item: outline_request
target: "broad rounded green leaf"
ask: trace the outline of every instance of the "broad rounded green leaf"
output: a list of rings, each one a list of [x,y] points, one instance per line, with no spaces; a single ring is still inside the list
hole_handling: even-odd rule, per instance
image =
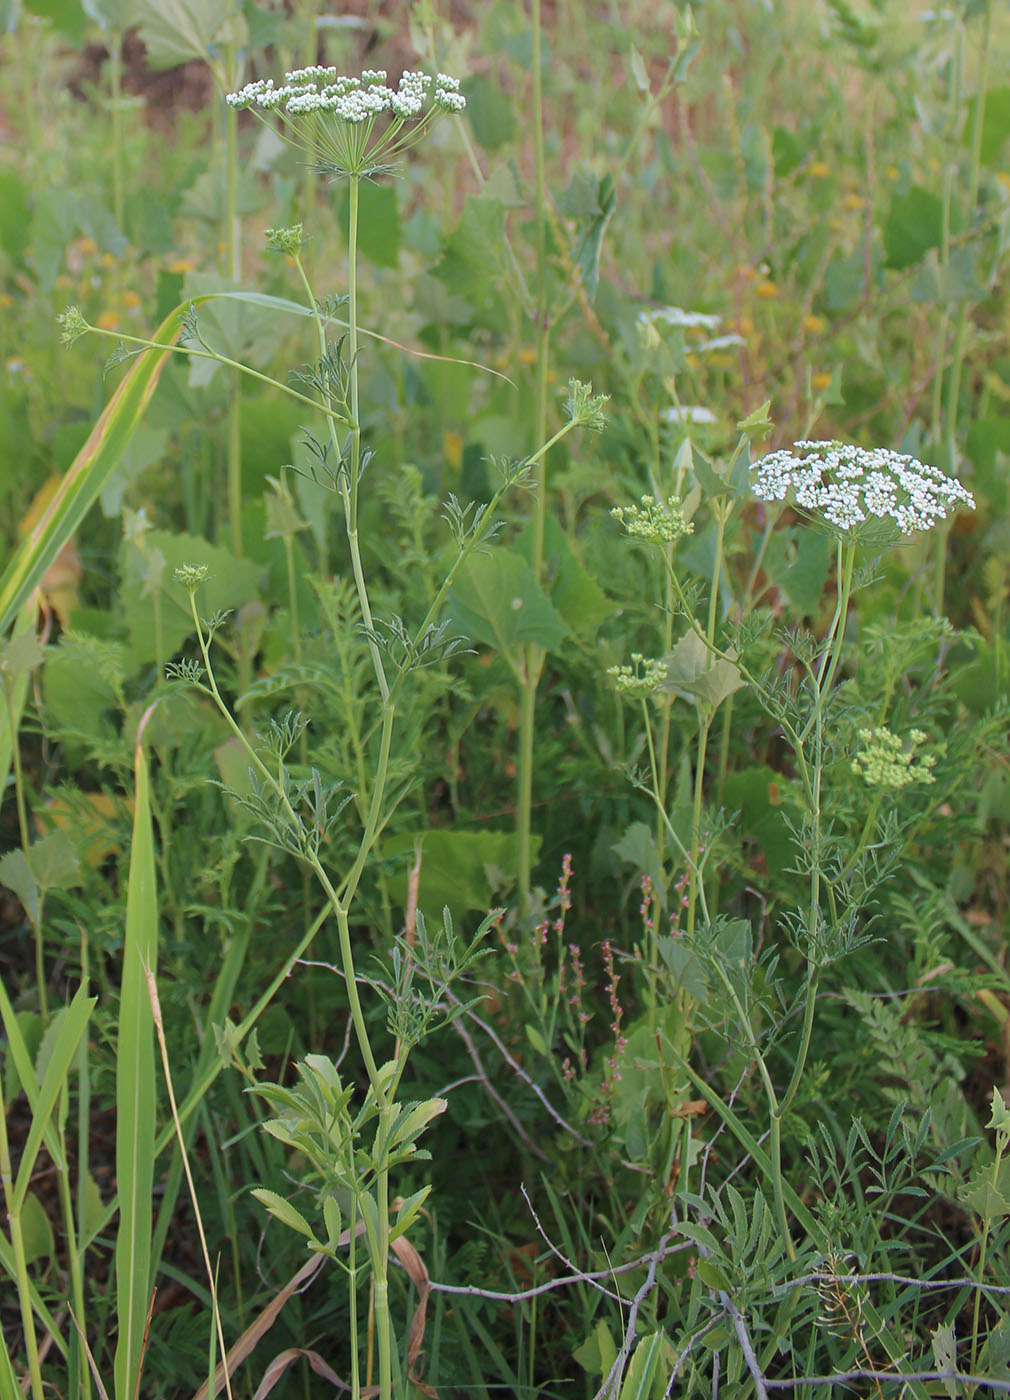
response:
[[[460,630],[472,640],[491,646],[506,655],[514,652],[519,643],[534,643],[549,652],[557,649],[569,630],[546,594],[537,583],[530,567],[519,555],[504,549],[495,549],[485,554],[474,554],[461,569],[450,596],[450,609]]]
[[[192,60],[209,61],[216,41],[225,24],[236,14],[235,0],[139,0],[137,8],[141,37],[147,49],[149,66],[155,69],[171,68]]]

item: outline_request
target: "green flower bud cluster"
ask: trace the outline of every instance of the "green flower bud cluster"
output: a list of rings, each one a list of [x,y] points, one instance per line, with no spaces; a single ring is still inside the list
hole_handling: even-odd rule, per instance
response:
[[[189,593],[195,593],[202,584],[209,576],[209,568],[205,565],[194,565],[186,564],[174,570],[174,579]]]
[[[91,328],[76,305],[69,307],[56,318],[61,328],[61,343],[69,345],[88,332]]]
[[[593,395],[591,384],[574,379],[569,379],[568,388],[569,392],[565,407],[569,421],[588,428],[593,431],[602,431],[606,424],[606,415],[605,408],[610,396],[605,394]]]
[[[672,543],[693,532],[693,524],[685,519],[679,496],[670,496],[664,504],[651,495],[647,494],[640,497],[640,506],[614,507],[610,513],[622,523],[628,534],[654,543]]]
[[[924,754],[916,758],[916,752],[926,741],[927,735],[922,730],[914,729],[909,732],[907,745],[886,727],[862,729],[857,734],[864,748],[851,762],[852,771],[868,785],[894,790],[902,788],[914,782],[931,783],[936,780],[932,771],[936,761],[934,754]]]
[[[666,679],[667,667],[663,661],[652,658],[646,658],[642,653],[633,653],[631,657],[631,665],[619,665],[608,668],[607,674],[613,678],[618,692],[630,699],[644,699],[653,693]]]
[[[267,245],[270,250],[291,256],[297,255],[300,251],[304,241],[302,224],[298,223],[290,227],[266,230],[265,234]]]

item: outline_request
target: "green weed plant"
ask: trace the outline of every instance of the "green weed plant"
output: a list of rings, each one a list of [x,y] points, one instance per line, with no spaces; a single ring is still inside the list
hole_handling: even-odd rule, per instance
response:
[[[23,138],[0,171],[0,487],[8,557],[0,579],[0,770],[5,774],[0,1040],[0,1395],[298,1395],[345,1384],[354,1395],[770,1396],[781,1392],[959,1397],[1010,1392],[1005,1078],[1007,857],[1006,262],[1010,101],[998,75],[1010,32],[992,0],[913,15],[900,3],[673,7],[668,14],[494,5],[453,28],[434,6],[338,24],[316,5],[51,0],[0,7],[0,100]],[[151,64],[207,99],[164,104],[134,62],[136,33]],[[369,64],[386,47],[412,57],[398,84]],[[104,367],[68,345],[109,340]]]

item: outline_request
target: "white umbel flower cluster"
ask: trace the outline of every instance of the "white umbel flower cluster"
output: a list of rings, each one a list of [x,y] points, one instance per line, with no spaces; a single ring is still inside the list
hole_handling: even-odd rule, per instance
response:
[[[752,489],[759,500],[786,500],[805,515],[818,516],[842,533],[856,533],[864,523],[876,520],[893,523],[904,536],[928,529],[960,505],[975,509],[974,497],[959,481],[909,455],[882,448],[866,449],[833,441],[799,441],[790,449],[773,452],[758,461],[753,468]]]
[[[434,80],[425,73],[403,72],[396,91],[386,86],[386,70],[366,70],[358,77],[339,76],[335,67],[314,66],[288,72],[283,86],[275,87],[272,79],[251,82],[238,91],[227,95],[226,102],[235,109],[257,108],[268,111],[282,111],[291,117],[313,113],[331,113],[341,120],[357,124],[387,113],[405,120],[421,116],[428,105],[454,112],[465,110],[466,101],[459,91],[459,80],[440,73]]]
[[[466,105],[458,80],[445,74],[403,73],[395,90],[386,85],[386,70],[366,70],[356,77],[338,75],[336,67],[312,66],[287,72],[283,86],[275,86],[272,79],[259,79],[226,96],[227,105],[239,110],[251,109],[265,122],[272,113],[279,118],[283,137],[313,157],[321,171],[341,175],[372,175],[390,168],[388,163],[416,144],[434,119],[443,113],[462,113]]]

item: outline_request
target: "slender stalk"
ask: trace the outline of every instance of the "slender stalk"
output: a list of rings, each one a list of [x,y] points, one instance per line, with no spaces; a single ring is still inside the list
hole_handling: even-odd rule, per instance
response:
[[[825,639],[819,674],[816,679],[816,690],[812,714],[804,727],[797,736],[798,745],[802,746],[813,728],[819,723],[826,697],[829,692],[839,663],[844,642],[845,624],[852,587],[855,563],[855,545],[845,545],[839,540],[836,555],[838,589],[835,611]]]
[[[17,717],[14,710],[13,697],[10,687],[5,685],[5,701],[7,713],[8,730],[12,737],[11,751],[19,834],[26,861],[31,843],[24,779],[18,735]],[[40,1014],[44,1025],[48,1023],[48,1000],[45,970],[42,922],[44,895],[40,894],[37,913],[26,910],[34,935],[36,980]]]
[[[176,1101],[160,1005],[154,973],[147,968],[146,981],[168,1094],[173,1126],[180,1149],[182,1163],[188,1186],[211,1297],[213,1325],[221,1351],[222,1361],[227,1355],[219,1307],[216,1271],[212,1268],[197,1194],[191,1172]],[[232,1400],[232,1393],[230,1373],[226,1364],[224,1371],[224,1383],[228,1400]]]
[[[27,168],[32,181],[43,181],[47,178],[42,157],[43,131],[39,117],[40,109],[37,75],[40,71],[39,58],[37,50],[42,21],[32,14],[22,13],[19,26],[21,41],[20,62],[22,89],[19,115],[23,122],[29,157]]]
[[[963,22],[960,16],[952,15],[954,30],[954,49],[949,59],[950,71],[948,90],[947,150],[943,168],[941,204],[941,228],[938,254],[940,268],[945,273],[949,268],[951,248],[951,220],[954,186],[956,129],[962,94],[963,60]],[[931,440],[935,448],[943,440],[952,449],[953,432],[949,419],[951,402],[948,394],[946,426],[943,411],[947,341],[951,317],[950,303],[946,301],[942,307],[939,322],[931,407]],[[933,539],[933,600],[938,612],[942,612],[945,583],[947,531],[940,528]],[[946,466],[953,471],[954,464],[952,450]]]
[[[76,1216],[77,1225],[76,1252],[82,1275],[87,1247],[85,1230],[88,1178],[90,1159],[90,1082],[88,1044],[88,1035],[81,1035],[77,1051],[78,1092],[77,1097],[77,1171]],[[81,927],[81,960],[80,979],[82,984],[88,984],[90,976],[87,930]],[[82,1390],[85,1400],[89,1400],[91,1392],[91,1376],[86,1357],[82,1358]],[[83,1326],[84,1311],[78,1314]]]
[[[13,1172],[6,1126],[6,1106],[3,1101],[2,1075],[0,1078],[0,1172],[7,1214],[8,1227],[14,1256],[15,1276],[32,1396],[32,1400],[44,1400],[44,1395],[37,1341],[33,1317],[26,1257],[20,1217],[20,1208],[15,1201]]]
[[[993,7],[991,0],[986,5],[980,51],[980,64],[970,136],[970,156],[967,209],[969,219],[975,218],[981,167],[981,148],[986,97]],[[969,304],[963,300],[958,303],[955,319],[954,338],[947,378],[947,390],[944,408],[944,435],[948,469],[955,470],[955,443],[959,411],[969,309]],[[933,605],[936,616],[943,616],[944,608],[947,550],[950,527],[946,521],[938,529],[934,542]],[[945,177],[945,207],[949,204],[950,196]]]
[[[304,0],[299,20],[303,28],[303,66],[312,66],[316,64],[318,43],[317,18],[317,0]],[[310,226],[315,207],[316,173],[309,165],[305,167],[301,199],[301,213],[306,226]]]
[[[63,1226],[64,1239],[67,1252],[67,1270],[75,1315],[82,1320],[85,1316],[85,1304],[82,1263],[79,1247],[79,1236],[76,1228],[69,1176],[66,1166],[65,1134],[60,1130],[60,1141],[64,1159],[64,1168],[57,1171],[57,1183]],[[78,1353],[80,1393],[86,1396],[90,1395],[90,1373],[84,1348],[78,1345]],[[58,1118],[59,1123],[65,1120],[67,1085],[65,1081],[61,1090],[63,1101]],[[87,1038],[82,1036],[82,1042]]]
[[[357,1308],[357,1272],[356,1261],[357,1227],[356,1198],[352,1192],[349,1228],[349,1248],[348,1275],[350,1283],[349,1290],[349,1322],[348,1327],[351,1349],[351,1390],[352,1400],[360,1400],[361,1391]]]
[[[122,56],[123,32],[114,28],[110,37],[110,87],[112,146],[113,209],[116,226],[122,232],[124,223],[124,165],[122,105]]]
[[[119,342],[135,345],[143,349],[153,349],[161,353],[175,353],[197,358],[209,359],[257,380],[285,394],[297,402],[312,408],[339,423],[346,423],[346,418],[339,411],[327,406],[262,372],[218,352],[207,349],[195,349],[188,345],[163,344],[117,331],[106,331],[99,327],[88,325],[87,331],[112,338]]]
[[[687,933],[693,935],[701,872],[699,863],[702,811],[708,738],[714,712],[707,705],[703,712],[699,704],[699,732],[695,768],[695,778],[692,817],[692,840],[688,890]],[[723,557],[725,529],[729,516],[729,507],[716,505],[717,536],[705,639],[709,652],[714,652]]]
[[[541,0],[531,0],[532,48],[532,94],[535,173],[535,214],[536,279],[535,318],[537,341],[534,442],[542,443],[546,437],[547,395],[550,348],[550,327],[547,308],[546,185],[543,119]],[[528,917],[531,903],[532,791],[536,697],[544,660],[544,651],[531,642],[522,651],[519,733],[517,815],[517,872],[520,917]],[[547,491],[546,453],[541,453],[536,475],[533,526],[532,572],[539,585],[542,577]]]
[[[337,418],[332,410],[332,395],[324,389],[324,403],[329,413],[328,422],[331,449],[338,464],[338,485],[344,505],[346,534],[363,625],[370,634],[374,629],[369,597],[362,564],[358,534],[358,494],[361,466],[358,357],[359,349],[357,278],[357,254],[360,176],[351,173],[349,181],[348,224],[348,405],[350,417],[346,473],[339,467],[345,458],[336,431]],[[294,262],[314,312],[320,356],[327,350],[325,326],[300,256],[295,254]],[[389,699],[389,686],[380,650],[369,635],[368,648],[383,704]]]

